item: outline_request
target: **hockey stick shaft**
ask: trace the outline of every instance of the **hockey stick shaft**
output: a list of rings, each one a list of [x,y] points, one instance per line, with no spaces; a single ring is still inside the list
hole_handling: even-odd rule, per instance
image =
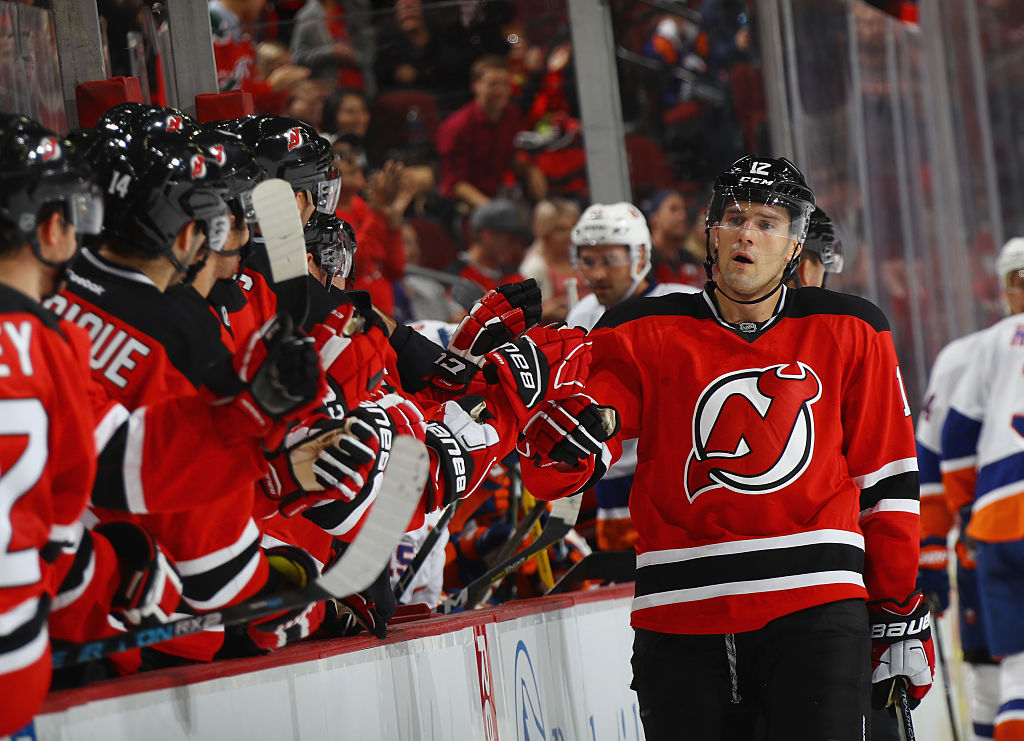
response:
[[[937,662],[943,676],[943,684],[952,737],[953,741],[960,741],[959,729],[957,722],[951,685],[950,668],[946,658],[940,631],[938,617],[940,612],[938,598],[934,593],[926,596],[932,615],[931,624]]]
[[[581,502],[581,494],[556,500],[550,516],[539,538],[522,551],[512,556],[504,562],[500,561],[483,575],[472,582],[442,604],[438,610],[443,613],[448,613],[460,606],[470,610],[489,587],[517,569],[537,552],[551,546],[566,535],[576,522]],[[529,520],[529,516],[520,523],[520,527]],[[534,511],[543,506],[543,502],[538,504]]]
[[[544,592],[554,587],[554,580],[547,549],[537,552],[535,557],[537,561],[538,573]],[[522,492],[522,498],[525,506],[535,508],[538,504],[532,495],[524,488]],[[539,538],[542,531],[542,527],[539,521],[534,523],[530,530],[531,537],[535,540]]]
[[[216,627],[250,622],[275,613],[295,609],[312,602],[335,597],[343,597],[366,588],[375,578],[407,525],[418,502],[429,471],[429,459],[425,447],[410,436],[399,436],[393,444],[380,492],[359,534],[342,556],[313,583],[304,588],[232,606],[150,628],[139,628],[53,652],[53,666],[57,668],[101,658],[115,652],[142,647],[193,634]]]
[[[409,564],[402,573],[394,585],[394,594],[396,601],[400,601],[405,592],[413,581],[439,540],[444,530],[452,520],[456,511],[463,500],[459,499],[452,502],[446,506],[442,514],[426,537]]]
[[[304,227],[291,186],[283,179],[269,179],[258,184],[253,191],[253,205],[260,228],[261,240],[266,251],[272,279],[279,303],[279,311],[290,314],[296,330],[304,325],[309,306],[307,284],[307,272]]]
[[[906,681],[901,678],[896,682],[894,701],[896,712],[898,734],[901,741],[916,741],[907,691]]]

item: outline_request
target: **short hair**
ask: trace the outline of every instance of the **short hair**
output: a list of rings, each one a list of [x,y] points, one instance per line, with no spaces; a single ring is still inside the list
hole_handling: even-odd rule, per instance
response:
[[[369,111],[369,101],[366,95],[361,91],[350,88],[338,88],[331,93],[324,102],[322,114],[322,121],[323,133],[330,135],[337,134],[337,125],[336,121],[337,113],[343,100],[347,97],[356,97],[362,100]]]
[[[505,58],[496,54],[487,54],[482,56],[473,62],[470,68],[470,79],[471,83],[477,82],[487,70],[508,70],[508,65]]]

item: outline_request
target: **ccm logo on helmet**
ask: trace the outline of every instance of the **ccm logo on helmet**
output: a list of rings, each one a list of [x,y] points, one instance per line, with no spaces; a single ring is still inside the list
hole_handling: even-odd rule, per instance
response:
[[[190,161],[191,177],[193,180],[205,177],[207,173],[204,155],[198,155],[193,155]]]
[[[302,132],[298,127],[290,128],[287,133],[288,140],[287,145],[288,151],[290,151],[296,147],[300,146],[303,142]]]

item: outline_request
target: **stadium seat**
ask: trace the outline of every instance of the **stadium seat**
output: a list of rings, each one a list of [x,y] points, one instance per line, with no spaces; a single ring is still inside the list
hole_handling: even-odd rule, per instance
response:
[[[377,97],[372,106],[370,135],[374,140],[375,147],[380,151],[420,146],[425,143],[432,143],[439,123],[438,103],[434,95],[426,91],[411,89],[385,91]],[[415,111],[419,116],[412,116]]]
[[[459,245],[453,236],[445,226],[436,220],[429,218],[414,217],[406,220],[415,229],[418,239],[421,254],[420,263],[423,267],[439,270],[443,270],[454,261],[459,250]]]

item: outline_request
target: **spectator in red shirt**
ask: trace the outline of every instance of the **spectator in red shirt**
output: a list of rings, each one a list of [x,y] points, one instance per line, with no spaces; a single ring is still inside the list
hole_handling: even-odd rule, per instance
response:
[[[411,198],[411,194],[402,188],[403,166],[389,161],[380,172],[376,173],[368,186],[357,156],[352,150],[335,145],[335,165],[341,172],[342,184],[335,215],[352,225],[355,232],[357,248],[353,270],[353,288],[368,291],[375,305],[390,316],[394,311],[394,290],[391,282],[402,279],[405,269],[405,252],[401,231],[402,215]],[[367,188],[366,201],[359,193]]]
[[[707,280],[702,261],[687,251],[685,244],[690,232],[689,217],[684,198],[678,191],[665,189],[658,192],[644,205],[651,231],[653,270],[659,283],[680,283],[702,288]]]
[[[530,235],[524,216],[513,202],[500,198],[489,201],[473,210],[470,221],[473,237],[467,250],[459,254],[455,262],[448,266],[447,272],[476,283],[486,292],[503,283],[523,280],[517,269],[522,260]]]
[[[528,195],[535,200],[542,200],[547,194],[547,182],[540,170],[526,160],[517,158],[513,137],[524,127],[521,113],[511,102],[511,76],[504,59],[495,55],[486,55],[475,61],[471,68],[471,89],[475,99],[460,108],[442,122],[437,135],[437,146],[441,171],[440,192],[447,198],[477,207],[498,196],[509,172],[524,180]]]

